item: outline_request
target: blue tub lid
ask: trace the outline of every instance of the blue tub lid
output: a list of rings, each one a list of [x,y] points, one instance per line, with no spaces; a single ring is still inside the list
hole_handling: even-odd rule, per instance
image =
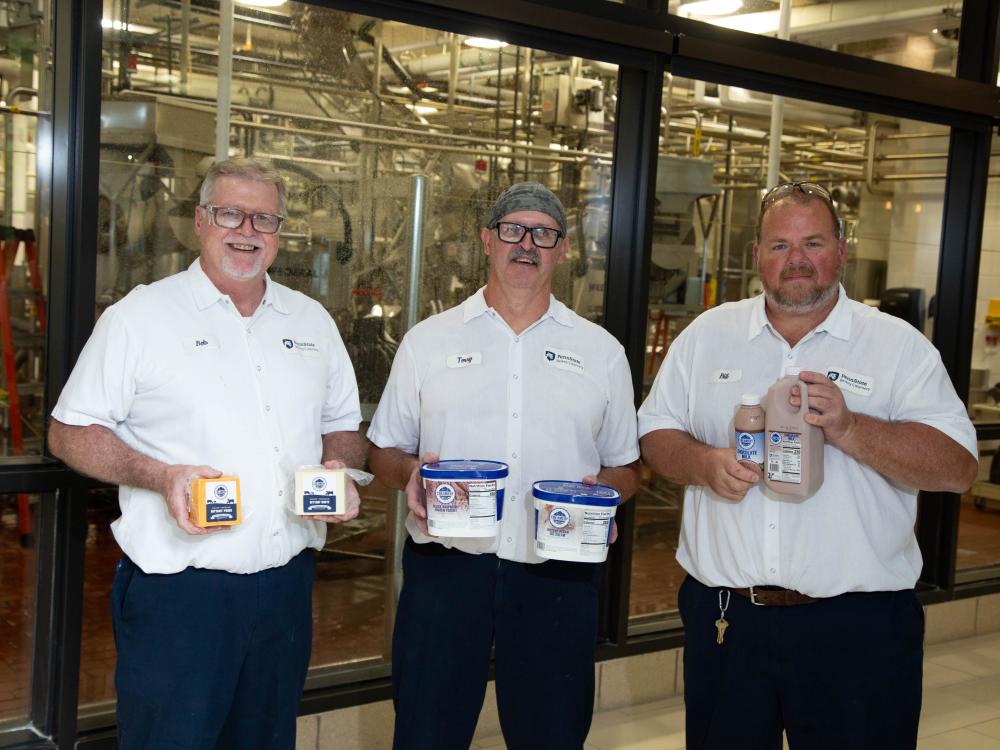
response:
[[[533,483],[533,494],[535,498],[546,501],[584,505],[605,506],[616,506],[620,500],[620,493],[613,488],[605,485],[589,485],[578,482],[559,480],[546,480]]]
[[[420,470],[421,477],[438,480],[498,479],[508,477],[508,464],[501,462],[488,460],[466,459],[464,460],[446,460],[422,464]]]

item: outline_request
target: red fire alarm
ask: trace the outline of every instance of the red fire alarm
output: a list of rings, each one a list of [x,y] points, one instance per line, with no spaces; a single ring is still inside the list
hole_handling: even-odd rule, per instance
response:
[[[475,162],[475,171],[480,172],[487,172],[487,161],[484,159],[477,159]]]
[[[128,54],[127,61],[127,66],[128,70],[133,71],[137,71],[137,65],[138,59],[136,53],[133,52]]]

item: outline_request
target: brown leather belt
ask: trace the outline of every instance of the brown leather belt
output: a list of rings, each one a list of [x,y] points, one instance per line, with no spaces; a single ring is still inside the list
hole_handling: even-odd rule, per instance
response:
[[[763,606],[793,606],[814,603],[818,599],[793,590],[770,586],[765,587],[757,586],[752,586],[748,588],[736,588],[730,589],[732,592],[750,600],[753,604]]]

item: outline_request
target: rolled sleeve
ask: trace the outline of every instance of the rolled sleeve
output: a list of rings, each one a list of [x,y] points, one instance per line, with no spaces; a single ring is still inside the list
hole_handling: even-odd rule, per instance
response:
[[[99,425],[112,430],[128,416],[136,393],[139,363],[141,359],[141,340],[132,333],[116,306],[112,306],[101,315],[72,372],[52,413],[52,417],[65,424],[79,426]]]
[[[921,337],[917,339],[906,364],[899,371],[909,372],[895,393],[890,408],[890,420],[896,422],[917,422],[933,427],[964,447],[978,460],[978,449],[975,429],[968,417],[965,407],[959,398],[949,377],[937,349]]]
[[[388,380],[367,433],[368,439],[376,446],[382,448],[396,448],[407,453],[416,454],[419,446],[420,432],[420,387],[415,360],[407,336],[403,339],[394,359]]]
[[[612,467],[628,465],[639,458],[637,431],[637,425],[631,376],[623,349],[612,359],[609,369],[609,398],[606,408],[603,422],[597,438],[597,446],[602,466]]]
[[[355,373],[345,346],[332,320],[331,319],[330,366],[330,375],[327,385],[326,396],[322,410],[321,423],[322,434],[339,431],[356,431],[361,422],[359,395]]]
[[[689,343],[692,339],[689,333],[690,328],[677,338],[669,349],[665,360],[659,369],[649,393],[638,411],[638,433],[640,438],[653,431],[664,429],[675,429],[690,433],[689,406],[689,386],[690,378],[686,368],[689,361]]]

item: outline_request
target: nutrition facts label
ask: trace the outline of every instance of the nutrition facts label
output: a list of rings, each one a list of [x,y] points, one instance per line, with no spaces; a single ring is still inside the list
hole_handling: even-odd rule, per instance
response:
[[[768,437],[768,461],[767,468],[769,480],[801,484],[801,461],[802,439],[801,433],[771,432]]]
[[[497,505],[497,482],[493,480],[486,480],[482,481],[467,481],[469,505],[469,525],[474,527],[487,525],[492,526],[495,520]]]

